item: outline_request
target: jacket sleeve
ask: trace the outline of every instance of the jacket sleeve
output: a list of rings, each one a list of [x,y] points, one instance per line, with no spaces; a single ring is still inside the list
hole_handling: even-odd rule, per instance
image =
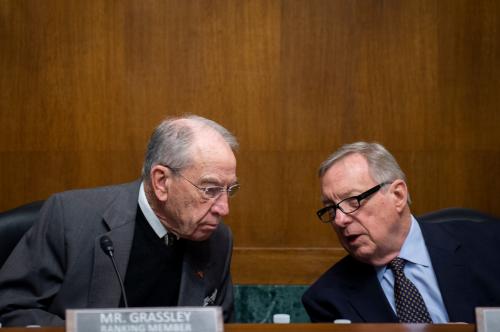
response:
[[[302,297],[302,303],[312,323],[316,323],[325,322],[332,323],[336,319],[343,318],[342,316],[333,305],[329,304],[321,304],[321,300],[317,299],[314,294],[314,290],[310,288],[308,291],[306,291]]]
[[[43,206],[38,219],[22,238],[0,270],[0,322],[5,326],[23,326],[27,325],[58,326],[65,324],[63,318],[49,311],[51,300],[57,293],[63,280],[65,269],[65,247],[63,218],[60,200],[55,196],[51,196]]]

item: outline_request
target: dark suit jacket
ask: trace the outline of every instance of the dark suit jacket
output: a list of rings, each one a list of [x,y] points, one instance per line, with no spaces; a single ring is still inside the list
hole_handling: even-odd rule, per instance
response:
[[[100,237],[106,233],[114,243],[116,264],[121,275],[125,276],[133,239],[140,182],[92,189],[71,191],[54,195],[41,208],[39,221],[26,233],[0,271],[0,322],[5,326],[36,324],[44,326],[55,326],[64,324],[65,308],[108,308],[118,307],[121,296],[120,286],[109,257],[104,254],[100,247]],[[230,265],[232,249],[232,234],[224,224],[220,225],[208,240],[200,242],[188,241],[184,258],[178,306],[200,306],[216,292],[215,300],[209,304],[223,307],[225,321],[231,320],[233,313],[233,291],[230,273]]]
[[[451,322],[475,322],[474,307],[479,306],[500,306],[500,221],[496,220],[485,222],[469,222],[458,219],[456,222],[436,223],[425,223],[419,222],[438,282],[443,300]],[[304,294],[302,298],[303,305],[313,322],[330,322],[340,318],[349,319],[353,322],[397,322],[397,318],[388,301],[377,278],[375,269],[370,265],[359,262],[351,256],[347,256],[337,263],[319,278]]]

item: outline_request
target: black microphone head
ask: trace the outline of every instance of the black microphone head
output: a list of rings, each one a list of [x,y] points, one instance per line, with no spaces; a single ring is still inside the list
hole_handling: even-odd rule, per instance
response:
[[[107,255],[112,256],[114,251],[114,248],[113,243],[109,237],[105,235],[100,238],[100,244],[102,249]]]

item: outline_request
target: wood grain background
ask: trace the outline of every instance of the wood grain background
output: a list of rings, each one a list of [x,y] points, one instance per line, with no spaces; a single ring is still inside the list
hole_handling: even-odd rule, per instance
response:
[[[0,211],[69,189],[132,181],[139,176],[146,143],[153,128],[166,116],[190,112],[215,119],[239,137],[238,174],[243,188],[231,204],[231,215],[227,220],[235,235],[233,273],[236,284],[268,283],[307,284],[344,254],[330,228],[316,221],[314,211],[320,207],[317,167],[339,145],[359,140],[379,141],[392,151],[407,174],[415,214],[452,206],[464,206],[499,215],[500,125],[500,2],[492,0],[225,0],[210,1],[178,0],[72,0],[1,0],[0,5]]]

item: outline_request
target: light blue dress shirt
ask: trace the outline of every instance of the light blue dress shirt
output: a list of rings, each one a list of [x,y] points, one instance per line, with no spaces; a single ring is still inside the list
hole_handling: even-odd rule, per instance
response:
[[[410,231],[402,246],[399,256],[407,261],[404,271],[407,278],[413,282],[421,294],[427,307],[433,323],[446,323],[450,321],[442,299],[428,251],[425,245],[421,230],[418,223],[412,215]],[[385,266],[376,268],[378,279],[389,302],[396,314],[396,309],[394,295],[394,277],[392,271]]]

